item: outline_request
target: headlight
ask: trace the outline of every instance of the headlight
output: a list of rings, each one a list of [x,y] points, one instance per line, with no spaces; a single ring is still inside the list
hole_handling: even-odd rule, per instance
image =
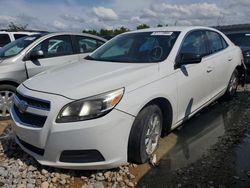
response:
[[[80,121],[92,119],[100,117],[105,115],[111,111],[120,101],[122,97],[124,92],[124,88],[116,90],[91,97],[75,101],[64,106],[58,115],[56,121],[58,123],[62,123]]]

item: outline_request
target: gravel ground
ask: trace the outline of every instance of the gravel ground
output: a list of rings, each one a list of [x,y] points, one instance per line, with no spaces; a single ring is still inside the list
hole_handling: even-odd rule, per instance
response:
[[[129,164],[120,167],[116,169],[109,170],[95,171],[88,171],[66,170],[53,168],[49,167],[45,167],[41,165],[37,162],[30,156],[24,152],[22,150],[15,142],[12,135],[10,137],[2,139],[0,145],[0,187],[34,188],[35,187],[47,188],[60,187],[67,187],[94,188],[101,188],[108,187],[112,188],[121,187],[135,187],[136,184],[134,175],[130,173],[130,169],[138,167],[134,164]]]

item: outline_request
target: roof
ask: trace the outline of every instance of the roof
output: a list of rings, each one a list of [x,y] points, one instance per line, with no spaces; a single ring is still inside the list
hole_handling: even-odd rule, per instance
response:
[[[169,26],[165,27],[160,27],[152,28],[142,29],[134,31],[131,31],[131,33],[147,32],[162,31],[177,31],[181,32],[184,31],[188,31],[196,29],[204,29],[215,30],[214,28],[201,26]]]
[[[51,36],[64,35],[76,35],[89,37],[101,40],[105,42],[107,41],[107,40],[101,37],[94,35],[86,33],[80,33],[66,32],[55,32],[51,33],[47,33],[47,35]]]

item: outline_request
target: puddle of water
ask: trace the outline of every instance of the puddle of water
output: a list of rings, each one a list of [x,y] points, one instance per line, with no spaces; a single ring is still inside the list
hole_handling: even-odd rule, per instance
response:
[[[217,142],[219,136],[222,136],[229,125],[234,122],[238,121],[238,117],[235,112],[239,110],[241,106],[235,105],[226,105],[222,103],[218,103],[209,107],[202,111],[199,115],[194,117],[187,121],[184,125],[173,132],[162,140],[158,153],[162,154],[161,161],[159,167],[154,168],[149,171],[139,180],[138,187],[166,187],[167,185],[171,185],[171,177],[172,171],[186,166],[192,163],[201,158],[202,155],[205,154],[208,149]]]
[[[236,148],[235,153],[235,164],[234,164],[236,176],[240,177],[240,179],[236,181],[235,182],[235,186],[233,187],[249,187],[250,185],[250,135],[247,135],[247,136],[240,145]],[[249,176],[248,174],[249,172]]]

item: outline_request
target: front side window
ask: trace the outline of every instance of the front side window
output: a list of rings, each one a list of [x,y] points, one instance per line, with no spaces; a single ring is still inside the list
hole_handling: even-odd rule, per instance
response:
[[[103,44],[105,43],[101,41],[96,39],[82,36],[76,36],[78,52],[81,53],[87,53],[92,52],[102,45]]]
[[[55,36],[45,40],[36,46],[33,50],[34,51],[42,50],[44,54],[44,58],[55,57],[60,56],[69,55],[73,54],[73,50],[71,41],[71,37],[68,35],[64,35],[62,36]]]
[[[15,41],[16,40],[20,38],[28,36],[25,34],[14,34]]]
[[[208,50],[207,46],[206,37],[203,31],[194,31],[190,33],[185,37],[181,47],[180,50],[179,54],[194,54],[199,55],[202,57],[206,56],[208,54]]]
[[[28,46],[42,36],[43,35],[31,35],[33,36],[29,36],[22,38],[21,38],[12,42],[12,43],[7,44],[7,45],[0,49],[0,56],[1,58],[5,58],[14,56],[18,54]]]
[[[116,37],[112,39],[106,44],[101,47],[90,56],[86,57],[86,59],[100,61],[118,62],[133,63],[142,63],[159,62],[165,60],[169,54],[180,32],[162,32],[151,32],[131,33],[123,34]]]
[[[0,34],[0,47],[2,47],[11,42],[10,38],[8,34]]]
[[[208,41],[210,45],[210,53],[214,53],[222,50],[226,48],[227,46],[226,42],[225,41],[219,33],[212,31],[206,31],[207,37],[208,37]]]

